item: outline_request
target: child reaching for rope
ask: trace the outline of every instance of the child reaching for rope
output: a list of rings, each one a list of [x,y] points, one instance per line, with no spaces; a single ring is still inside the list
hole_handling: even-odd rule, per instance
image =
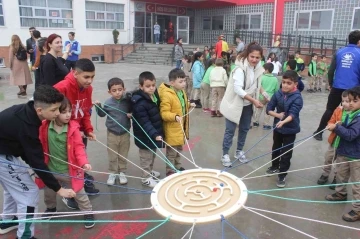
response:
[[[318,179],[317,184],[322,185],[324,185],[328,180],[332,167],[331,163],[332,164],[335,158],[335,150],[334,146],[336,137],[334,130],[330,135],[328,139],[329,144],[329,148],[325,154],[325,160],[323,168],[323,172],[320,178]],[[334,112],[328,124],[334,124],[338,122],[342,121],[343,117],[344,119],[348,113],[349,109],[349,105],[348,90],[345,90],[342,94],[342,106],[339,106]],[[336,167],[334,170],[334,178],[331,184],[336,184]],[[328,187],[333,190],[335,189],[335,185],[332,185]]]
[[[54,176],[60,183],[64,187],[73,189],[76,193],[75,199],[81,211],[92,211],[92,206],[84,189],[84,170],[89,172],[92,168],[88,161],[81,135],[79,130],[80,126],[75,120],[70,120],[72,108],[70,101],[65,97],[59,108],[60,115],[53,121],[43,121],[39,131],[39,137],[42,144],[45,155],[45,162],[48,166],[51,172],[55,172]],[[48,187],[45,187],[44,192],[44,200],[46,207],[45,213],[42,217],[49,219],[57,213],[56,204],[56,193]],[[94,214],[84,214],[85,226],[88,229],[94,227]],[[39,188],[43,187],[42,182],[39,178],[36,178],[36,182]],[[71,177],[60,175],[58,174],[63,174],[70,175]]]

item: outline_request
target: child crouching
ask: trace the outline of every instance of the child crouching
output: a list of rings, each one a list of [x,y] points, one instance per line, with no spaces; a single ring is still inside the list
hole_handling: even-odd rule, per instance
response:
[[[75,120],[70,120],[72,107],[70,101],[66,98],[64,98],[59,109],[60,113],[54,121],[43,121],[39,131],[39,135],[45,154],[45,162],[48,166],[51,172],[60,173],[53,175],[63,187],[72,188],[76,193],[75,199],[81,211],[92,211],[92,206],[84,189],[84,170],[88,171],[92,169],[92,168],[88,161],[81,135],[79,129],[79,125]],[[44,201],[47,209],[42,217],[49,219],[57,212],[56,205],[56,192],[45,186],[44,193]],[[87,229],[91,228],[95,225],[93,213],[84,215],[85,225]],[[42,187],[42,181],[38,178],[35,179],[39,187]],[[58,175],[63,174],[69,175],[70,177],[62,175]]]

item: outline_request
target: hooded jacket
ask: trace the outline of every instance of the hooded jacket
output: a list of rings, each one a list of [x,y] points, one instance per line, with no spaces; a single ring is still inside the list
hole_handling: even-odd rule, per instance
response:
[[[70,72],[65,78],[64,80],[53,86],[61,92],[64,96],[68,98],[72,105],[72,114],[71,119],[77,121],[80,126],[80,130],[85,132],[86,135],[93,131],[93,127],[91,123],[92,94],[93,89],[91,85],[87,88],[80,88],[75,77],[73,72]]]
[[[183,117],[183,113],[181,103],[175,91],[171,89],[169,85],[162,83],[159,88],[159,95],[161,100],[160,107],[160,113],[163,121],[165,136],[165,140],[169,145],[174,146],[180,146],[185,144],[185,138],[184,133],[185,131],[186,138],[189,139],[189,116],[188,112],[189,108],[189,103],[185,91],[182,89],[185,103],[185,112],[186,116],[182,120],[184,132],[183,131],[180,123],[175,120],[176,116]]]
[[[203,65],[200,61],[196,60],[193,64],[191,71],[193,75],[193,88],[198,89],[200,89],[201,83],[205,73],[205,69]]]
[[[79,192],[83,188],[84,184],[84,170],[78,168],[71,165],[70,164],[75,165],[79,167],[83,167],[84,165],[89,163],[87,157],[81,135],[79,129],[79,125],[76,121],[70,120],[68,124],[67,141],[67,162],[71,163],[68,165],[69,171],[69,175],[72,176],[71,181],[72,188],[75,192]],[[42,144],[43,149],[45,153],[49,154],[48,132],[50,121],[43,121],[39,131],[40,133],[39,137]],[[35,182],[41,189],[43,185],[41,179],[36,178]],[[48,165],[49,161],[49,156],[45,154],[45,158],[44,162]]]
[[[141,149],[149,149],[163,148],[163,142],[155,140],[159,136],[164,137],[163,127],[163,123],[160,114],[159,109],[160,103],[160,99],[157,91],[155,91],[155,95],[158,99],[157,103],[154,103],[150,96],[140,90],[134,92],[132,97],[133,117],[135,119],[133,122],[133,130],[135,138],[135,145]]]
[[[289,116],[293,117],[291,122],[284,124],[281,128],[276,128],[275,131],[282,134],[296,134],[300,132],[300,120],[299,115],[301,110],[303,106],[303,100],[301,94],[297,89],[295,91],[288,93],[284,93],[281,89],[275,93],[272,97],[267,107],[266,111],[267,115],[269,111],[275,111],[275,108],[278,113],[285,112],[284,120]],[[274,118],[274,127],[281,120],[278,118]]]
[[[43,180],[46,186],[57,192],[62,187],[51,173],[48,173],[49,169],[44,161],[44,155],[42,145],[39,139],[39,129],[41,125],[41,121],[38,116],[35,110],[33,101],[29,101],[27,104],[15,105],[0,112],[0,154],[7,155],[12,155],[16,157],[21,157],[32,168],[41,170],[43,171],[34,170],[39,177]]]

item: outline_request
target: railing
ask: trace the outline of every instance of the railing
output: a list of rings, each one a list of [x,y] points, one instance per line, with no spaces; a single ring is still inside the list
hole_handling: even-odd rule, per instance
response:
[[[136,52],[136,44],[141,43],[142,47],[144,47],[143,35],[137,35],[135,39],[135,36],[134,39],[126,44],[125,45],[121,45],[121,49],[120,50],[114,49],[112,49],[112,62],[115,62],[115,55],[120,53],[121,57],[118,61],[123,61],[124,59],[124,52],[131,47],[132,47],[132,53]]]

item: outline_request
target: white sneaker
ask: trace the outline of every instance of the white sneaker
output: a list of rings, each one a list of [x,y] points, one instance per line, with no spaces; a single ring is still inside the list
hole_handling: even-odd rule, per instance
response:
[[[231,165],[231,161],[230,158],[228,154],[226,154],[222,156],[221,161],[223,165],[223,166],[228,167],[232,166]]]
[[[161,175],[160,172],[159,172],[152,170],[151,173],[152,176],[157,178]]]
[[[108,185],[114,185],[115,183],[115,182],[117,175],[115,174],[110,174],[108,179],[107,182]]]
[[[234,157],[242,163],[244,163],[248,162],[244,153],[244,151],[236,150],[235,155]]]
[[[121,185],[127,184],[128,181],[125,174],[123,172],[119,172],[121,173],[117,176],[119,176],[119,180]]]
[[[157,185],[157,183],[152,177],[148,177],[150,178],[142,179],[142,183],[145,187],[146,186],[153,188]]]

